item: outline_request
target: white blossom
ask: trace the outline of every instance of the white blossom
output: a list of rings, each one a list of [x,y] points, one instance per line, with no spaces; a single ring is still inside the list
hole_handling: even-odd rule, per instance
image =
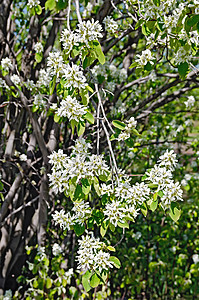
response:
[[[78,201],[74,202],[74,208],[73,206],[72,211],[76,214],[72,217],[74,218],[74,222],[79,224],[83,225],[85,220],[91,215],[91,211],[90,206],[88,202],[87,203],[83,202],[85,201],[77,202]]]
[[[187,109],[190,108],[192,108],[194,106],[195,102],[195,97],[193,96],[189,96],[187,100],[187,101],[184,102],[185,105]]]
[[[63,209],[59,212],[57,211],[56,210],[52,216],[54,221],[55,221],[55,225],[59,224],[61,228],[65,230],[66,229],[70,230],[70,226],[74,225],[73,224],[73,217],[69,214],[71,213],[65,213]]]
[[[114,200],[110,203],[106,204],[105,209],[103,211],[104,215],[108,217],[105,220],[105,221],[108,220],[116,227],[118,222],[124,223],[123,222],[125,221],[123,220],[125,217],[125,209],[121,204],[119,201],[114,201]]]
[[[36,84],[38,86],[36,87],[41,87],[43,84],[45,87],[49,87],[49,84],[51,80],[51,77],[48,71],[44,70],[45,69],[40,69],[39,74],[39,78]],[[52,69],[50,67],[49,71]]]
[[[12,70],[13,67],[12,62],[10,58],[6,57],[7,58],[3,58],[1,61],[2,70],[3,68],[5,71],[9,71],[10,68]]]
[[[90,16],[91,12],[92,12],[93,6],[89,1],[88,3],[84,10],[82,14],[83,17],[85,18],[89,16]]]
[[[102,27],[99,23],[99,21],[94,22],[94,19],[86,21],[84,21],[76,26],[79,28],[75,31],[80,34],[80,40],[81,42],[86,44],[89,48],[89,46],[88,42],[95,40],[99,39],[97,38],[101,38],[103,37],[102,33],[101,35]]]
[[[176,153],[175,155],[174,150],[169,151],[168,148],[165,153],[159,157],[158,164],[159,162],[159,166],[164,166],[169,169],[173,170],[176,166],[177,162],[176,157]]]
[[[177,201],[178,200],[183,201],[182,196],[183,192],[179,183],[179,182],[174,183],[172,180],[164,187],[163,194],[164,194],[161,198],[161,202],[163,202],[163,207],[166,207],[171,204],[171,202]]]
[[[122,131],[119,135],[117,139],[119,141],[123,141],[129,138],[130,138],[130,133],[125,131]]]
[[[3,295],[3,300],[12,300],[13,299],[12,294],[12,290],[10,289],[8,290],[6,290],[4,296]]]
[[[21,161],[27,161],[27,155],[23,154],[22,153],[19,157]]]
[[[26,88],[30,91],[31,91],[36,87],[34,81],[29,79],[27,79],[27,81],[25,83]]]
[[[145,65],[149,62],[151,63],[149,64],[154,64],[153,59],[154,59],[150,50],[149,49],[145,49],[147,50],[142,51],[141,55],[137,55],[137,59],[135,59],[135,63],[136,61],[140,67],[146,66]]]
[[[56,112],[58,116],[62,117],[66,117],[70,120],[68,121],[74,120],[78,122],[83,120],[82,117],[82,116],[86,114],[86,108],[85,106],[80,104],[76,99],[77,98],[73,98],[70,96],[68,96],[60,102],[60,106],[57,110]]]
[[[54,243],[52,248],[52,252],[54,256],[57,256],[62,253],[62,249],[59,244],[55,243]]]
[[[37,253],[40,257],[40,259],[41,261],[47,257],[45,251],[45,247],[39,246],[37,249]]]
[[[40,5],[40,1],[38,0],[28,0],[28,5],[30,8],[37,7],[35,6]]]
[[[114,34],[117,31],[118,27],[118,23],[110,16],[108,16],[104,18],[103,22],[105,25],[105,30],[110,33]]]
[[[18,75],[14,74],[10,77],[11,81],[15,84],[13,85],[19,85],[21,80],[20,81],[20,77]]]
[[[45,108],[47,104],[47,100],[45,99],[43,95],[39,94],[37,94],[34,96],[34,100],[33,103],[35,106],[36,107],[39,109],[41,109]]]
[[[105,245],[104,243],[100,242],[99,238],[95,238],[93,234],[93,232],[87,233],[89,232],[85,232],[88,234],[86,236],[82,236],[82,238],[78,241],[79,245],[79,250],[78,248],[77,255],[78,269],[89,270],[98,270],[100,273],[104,268],[105,270],[114,266],[112,264],[109,258],[110,258],[110,254],[104,251],[103,250],[103,249]]]
[[[43,46],[41,42],[37,42],[34,46],[34,49],[36,53],[39,53],[43,52]]]
[[[65,49],[67,54],[72,50],[73,46],[77,45],[78,47],[80,38],[78,34],[74,32],[70,32],[68,29],[64,29],[61,34],[60,42],[62,42],[63,46],[64,50]]]
[[[52,76],[57,75],[55,76],[59,77],[59,75],[63,73],[64,63],[63,58],[60,52],[58,51],[56,52],[50,52],[48,57],[47,60],[47,68],[48,66],[47,72],[49,72]]]
[[[63,78],[66,80],[65,87],[70,89],[73,88],[84,89],[88,84],[86,83],[86,79],[81,68],[79,66],[72,63],[72,66],[69,65],[69,64],[64,67],[63,72]]]

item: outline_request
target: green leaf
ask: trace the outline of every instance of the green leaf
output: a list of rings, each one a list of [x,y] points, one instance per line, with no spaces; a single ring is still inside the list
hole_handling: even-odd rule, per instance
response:
[[[83,178],[81,179],[82,185],[82,192],[86,195],[90,192],[91,188],[91,187],[90,183],[89,183],[87,178]]]
[[[35,59],[37,63],[40,63],[42,61],[43,55],[40,53],[36,53],[35,55]]]
[[[92,276],[92,272],[88,270],[82,277],[82,283],[84,288],[87,293],[91,288],[89,281],[90,277]]]
[[[56,83],[56,76],[54,75],[52,80],[50,82],[49,89],[50,87],[49,92],[50,90],[50,95],[52,95],[54,91]]]
[[[91,217],[87,220],[87,224],[88,228],[92,228],[94,224],[94,220],[93,217]]]
[[[54,116],[54,120],[57,124],[60,120],[62,118],[56,114]]]
[[[77,223],[73,225],[74,230],[77,236],[79,236],[83,234],[85,230],[85,225],[82,225]]]
[[[108,223],[105,221],[103,221],[101,226],[100,229],[100,233],[102,237],[104,237],[107,231],[108,227]]]
[[[48,10],[46,9],[53,10],[56,6],[56,1],[54,0],[47,0],[45,4],[45,9]]]
[[[115,267],[119,269],[121,266],[121,264],[118,258],[114,256],[110,256],[109,261],[111,261]]]
[[[124,130],[126,126],[124,123],[118,120],[113,120],[115,121],[112,121],[113,126],[121,130]]]
[[[138,64],[139,63],[135,62],[131,64],[129,68],[131,69],[132,68],[136,67]]]
[[[157,208],[158,204],[158,200],[154,200],[150,205],[150,210],[154,212]]]
[[[140,20],[136,23],[135,28],[136,31],[145,21],[144,19],[138,19]]]
[[[181,210],[177,208],[177,204],[173,202],[172,202],[170,207],[170,211],[169,214],[173,221],[176,222],[177,222],[180,217],[181,213]]]
[[[90,286],[94,288],[98,286],[100,282],[100,278],[98,277],[96,273],[94,273],[91,278],[90,281]]]
[[[86,89],[92,93],[94,93],[93,89],[88,85],[87,84]]]
[[[38,4],[35,8],[35,11],[39,16],[42,12],[42,7],[39,5]]]
[[[116,251],[114,247],[110,246],[109,246],[106,248],[110,251],[115,252]]]
[[[185,63],[180,63],[178,66],[178,71],[181,77],[184,79],[188,73],[189,69],[189,66],[187,62],[183,62]]]
[[[121,228],[129,228],[129,224],[126,222],[117,222],[117,225]]]
[[[100,43],[97,41],[93,41],[93,45],[94,45],[93,49],[99,62],[101,63],[99,64],[104,64],[105,62],[105,57],[102,51]]]
[[[87,90],[85,89],[80,91],[80,95],[82,99],[82,103],[86,106],[88,105],[89,101],[89,95]]]
[[[147,207],[145,203],[144,202],[141,206],[141,210],[144,216],[146,217],[147,215]]]
[[[46,280],[46,288],[49,289],[52,287],[52,282],[51,278],[48,277]]]
[[[84,116],[84,117],[90,124],[94,124],[94,119],[93,115],[89,112],[87,112]]]
[[[96,192],[99,197],[101,193],[100,192],[99,186],[99,182],[96,176],[95,178],[94,176],[93,181],[93,185]]]
[[[84,195],[82,191],[82,187],[78,184],[77,183],[76,189],[74,195],[74,200],[80,200],[84,198]]]
[[[187,17],[185,21],[185,29],[188,34],[190,34],[188,33],[192,30],[190,29],[199,22],[199,14],[195,14],[197,15],[187,16]]]
[[[84,135],[83,134],[85,130],[85,124],[84,123],[80,121],[77,126],[77,132],[78,136]]]
[[[73,136],[74,134],[75,125],[76,127],[78,123],[74,120],[73,119],[70,121],[72,132]]]
[[[130,131],[133,131],[131,132],[138,136],[141,136],[138,131],[134,128]]]
[[[109,225],[110,230],[113,232],[115,231],[115,227],[111,222]]]
[[[58,0],[57,4],[56,2],[56,7],[58,10],[62,10],[66,8],[68,3],[67,1],[63,0]]]

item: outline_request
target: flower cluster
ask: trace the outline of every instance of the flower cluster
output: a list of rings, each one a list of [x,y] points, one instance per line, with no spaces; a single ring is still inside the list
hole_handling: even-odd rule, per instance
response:
[[[28,6],[31,8],[35,7],[39,5],[40,5],[40,1],[38,0],[28,0]]]
[[[42,85],[46,87],[48,87],[51,79],[50,75],[49,77],[49,73],[48,71],[52,70],[51,69],[51,66],[50,69],[47,71],[44,69],[40,69],[39,74],[39,78],[36,84],[37,87],[41,87]]]
[[[114,20],[112,17],[108,16],[103,20],[103,22],[105,25],[105,30],[108,32],[113,34],[117,31],[118,27],[118,23],[115,21]]]
[[[195,103],[195,99],[194,96],[189,96],[187,100],[187,101],[184,102],[187,109],[190,108],[192,108],[193,107]]]
[[[150,50],[149,49],[145,49],[147,50],[142,51],[141,55],[137,55],[137,59],[136,57],[135,62],[139,63],[138,64],[138,66],[143,67],[149,62],[150,64],[154,64],[153,59],[154,61],[154,59]]]
[[[87,47],[90,47],[88,43],[92,41],[102,37],[101,30],[102,32],[102,27],[99,23],[99,21],[94,22],[94,19],[86,21],[84,21],[77,25],[77,29],[76,30],[71,32],[67,29],[64,29],[62,32],[60,41],[62,42],[63,46],[63,47],[66,51],[66,53],[68,53],[72,50],[73,46],[78,46],[81,44],[86,44]]]
[[[58,78],[61,73],[62,75],[64,64],[63,58],[60,52],[58,51],[56,52],[50,52],[48,57],[47,60],[47,65],[48,69],[47,72],[52,76],[56,75]]]
[[[136,128],[137,122],[134,117],[131,117],[128,121],[127,119],[127,124],[124,131],[122,131],[119,135],[117,139],[119,141],[123,141],[129,138],[130,136],[130,134],[133,128],[134,130],[135,126]]]
[[[159,159],[158,164],[155,165],[150,171],[146,172],[147,177],[146,180],[149,181],[156,186],[156,192],[161,191],[162,191],[163,195],[161,198],[161,206],[165,209],[173,202],[178,200],[183,201],[182,196],[183,192],[180,186],[179,182],[174,182],[172,178],[172,171],[173,171],[175,167],[177,162],[176,157],[176,155],[173,150],[169,151],[167,150]]]
[[[64,66],[63,73],[63,78],[66,80],[65,87],[70,89],[73,88],[84,89],[87,85],[85,75],[84,77],[83,72],[79,66],[72,63],[71,67],[69,64],[68,64]]]
[[[10,58],[6,57],[7,58],[3,58],[1,61],[1,65],[3,70],[8,71],[10,71],[8,70],[13,68],[13,66]]]
[[[34,49],[36,53],[42,53],[43,51],[43,45],[40,43],[42,42],[38,42],[34,45]]]
[[[82,116],[86,114],[86,108],[85,106],[80,104],[76,99],[77,98],[73,98],[70,96],[68,96],[60,102],[60,107],[55,110],[56,114],[61,117],[66,117],[70,120],[74,120],[78,122],[82,119],[83,121]]]
[[[20,77],[18,75],[14,74],[10,77],[11,81],[15,84],[13,85],[19,85],[21,80],[20,81]]]
[[[52,248],[52,252],[54,256],[57,256],[62,253],[62,248],[58,245],[60,244],[54,243]]]
[[[45,108],[47,104],[47,100],[45,99],[43,95],[39,94],[35,95],[33,103],[34,105],[37,109],[41,109]]]
[[[93,234],[93,232],[89,232],[86,236],[82,236],[82,238],[78,241],[79,245],[79,250],[78,248],[77,255],[78,269],[99,271],[106,270],[113,267],[112,262],[108,259],[110,258],[110,254],[104,251],[105,244],[102,242],[100,242],[99,238],[95,238]]]
[[[49,162],[53,165],[51,174],[49,174],[49,177],[52,189],[56,193],[65,191],[66,193],[69,192],[69,180],[75,178],[76,182],[78,183],[80,179],[84,178],[91,179],[95,176],[105,175],[106,176],[110,173],[109,168],[103,158],[103,155],[96,155],[92,154],[92,155],[87,152],[81,154],[80,143],[77,143],[77,150],[74,148],[70,156],[65,155],[62,150],[57,151],[59,152],[54,152],[49,156],[50,160]],[[85,150],[85,140],[82,139],[82,146]]]

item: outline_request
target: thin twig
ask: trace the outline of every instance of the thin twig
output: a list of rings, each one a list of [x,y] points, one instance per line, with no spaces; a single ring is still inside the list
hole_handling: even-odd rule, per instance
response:
[[[37,197],[33,199],[26,204],[21,205],[18,209],[15,210],[6,217],[4,221],[0,224],[0,228],[4,226],[8,219],[9,219],[14,215],[26,207],[31,205],[32,203],[36,202],[36,201],[39,197],[38,195]]]
[[[100,131],[99,124],[100,124],[99,120],[100,116],[100,102],[98,103],[97,112],[97,155],[99,155],[100,151],[100,145],[99,147],[100,143]]]
[[[107,118],[105,113],[104,108],[102,103],[101,98],[98,87],[98,84],[95,84],[95,88],[97,93],[99,103],[100,103],[101,108],[103,115],[104,118],[107,123],[108,126],[110,130],[111,130],[113,134],[115,133],[110,124],[110,123]]]
[[[76,12],[79,24],[80,23],[82,23],[82,20],[79,8],[79,0],[75,0],[76,8]]]
[[[69,31],[71,31],[70,26],[70,16],[71,4],[71,0],[69,0],[68,3],[67,19],[67,27]]]

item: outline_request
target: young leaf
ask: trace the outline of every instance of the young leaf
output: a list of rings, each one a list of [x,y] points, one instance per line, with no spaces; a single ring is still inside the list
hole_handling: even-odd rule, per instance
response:
[[[82,277],[82,283],[85,290],[87,293],[91,288],[91,287],[89,283],[89,280],[92,275],[92,272],[88,270]]]
[[[115,121],[112,121],[113,126],[121,130],[124,130],[126,126],[124,123],[118,120],[113,120]]]
[[[83,234],[85,230],[85,225],[81,225],[77,223],[73,225],[74,229],[75,232],[77,236],[79,236]]]
[[[53,10],[56,6],[56,1],[54,0],[47,0],[45,4],[45,9],[48,10],[46,9]]]
[[[187,62],[183,62],[185,63],[180,63],[178,66],[178,71],[180,75],[182,78],[183,80],[185,78],[188,73],[189,69],[189,66]]]
[[[102,51],[100,43],[98,41],[94,41],[94,47],[93,49],[99,62],[101,63],[99,64],[104,64],[105,62],[105,57]]]
[[[181,214],[181,210],[177,208],[177,204],[173,202],[172,201],[169,214],[171,218],[172,218],[174,222],[177,222]]]
[[[85,130],[85,124],[84,123],[80,121],[77,126],[77,132],[78,136],[84,135],[83,134]]]
[[[115,267],[119,269],[121,266],[121,264],[118,258],[114,256],[110,256],[109,261],[111,261]]]
[[[93,115],[89,112],[87,112],[84,116],[84,117],[90,124],[94,124],[94,119]]]
[[[141,210],[144,216],[146,217],[147,215],[147,207],[145,203],[143,203],[141,207]]]
[[[114,247],[110,246],[109,246],[106,248],[110,251],[116,252],[114,251],[116,251]]]
[[[84,178],[81,179],[82,185],[82,192],[86,195],[90,192],[91,188],[91,186],[88,181],[88,179]]]
[[[101,226],[100,229],[100,233],[102,237],[104,237],[107,231],[108,227],[108,225],[106,221],[103,221]]]
[[[118,222],[117,225],[121,228],[129,228],[129,224],[126,222]]]
[[[98,277],[96,273],[94,273],[91,278],[90,281],[90,286],[94,288],[98,286],[100,282],[100,278]]]

